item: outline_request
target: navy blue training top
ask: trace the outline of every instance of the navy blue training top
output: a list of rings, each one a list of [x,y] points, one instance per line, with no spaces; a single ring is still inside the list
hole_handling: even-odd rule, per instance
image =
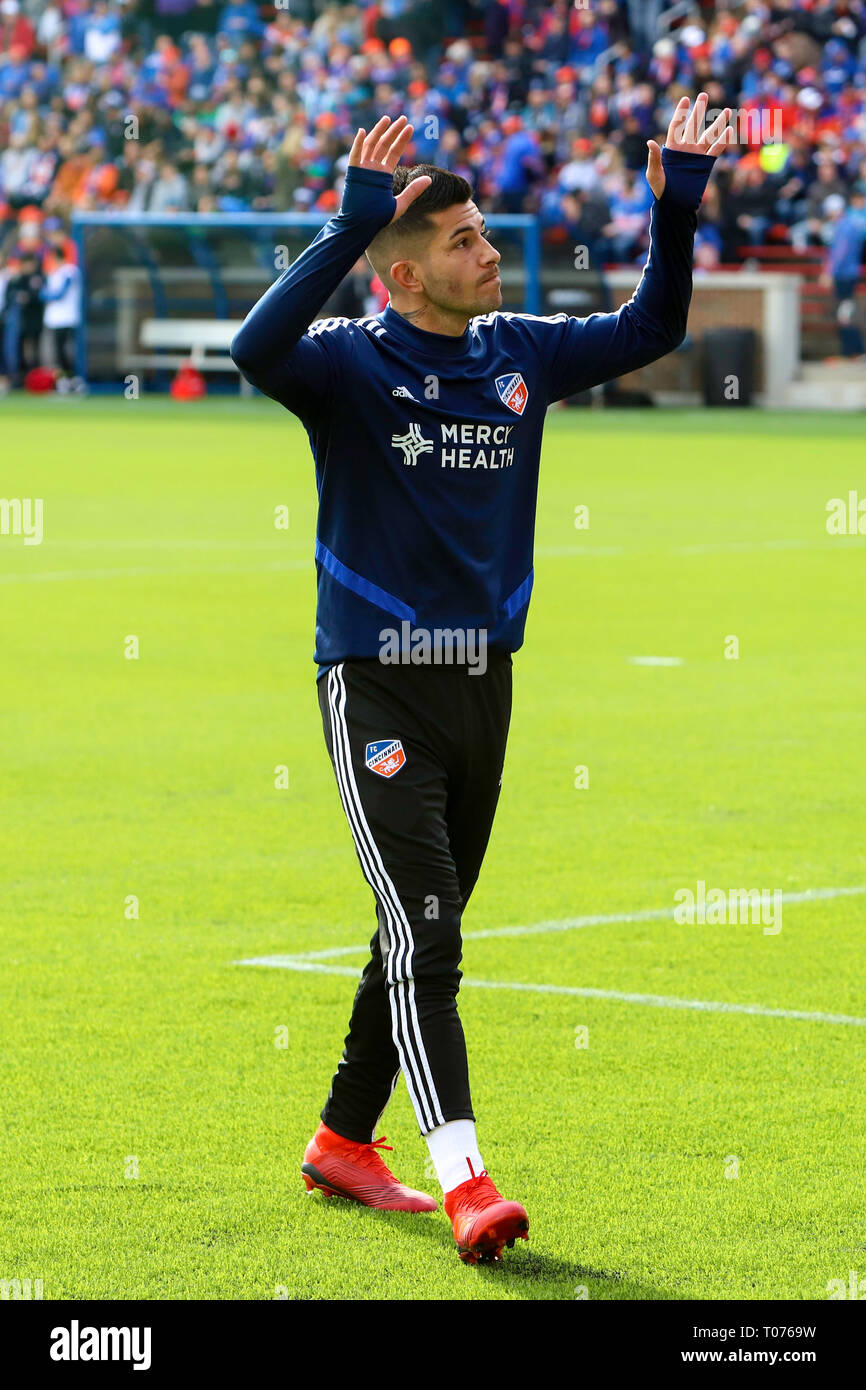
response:
[[[662,149],[666,188],[651,208],[649,254],[634,297],[614,313],[578,317],[493,311],[473,318],[459,337],[418,329],[389,305],[374,317],[312,320],[396,209],[391,173],[349,167],[340,210],[253,307],[231,343],[231,357],[249,382],[297,415],[306,428],[314,456],[319,502],[316,548],[317,610],[315,658],[322,673],[337,661],[380,656],[385,628],[404,634],[441,629],[484,631],[488,647],[514,651],[521,647],[533,579],[533,540],[543,423],[549,404],[640,367],[672,351],[686,336],[696,215],[714,158]]]

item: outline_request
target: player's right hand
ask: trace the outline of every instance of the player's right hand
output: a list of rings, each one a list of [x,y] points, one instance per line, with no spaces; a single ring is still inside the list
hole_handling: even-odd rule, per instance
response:
[[[414,131],[414,127],[408,123],[405,115],[399,116],[393,123],[387,115],[381,118],[368,134],[363,128],[359,128],[354,139],[348,160],[349,166],[372,169],[393,173]],[[411,204],[432,182],[430,176],[423,175],[413,180],[396,198],[396,210],[392,222],[401,216]]]

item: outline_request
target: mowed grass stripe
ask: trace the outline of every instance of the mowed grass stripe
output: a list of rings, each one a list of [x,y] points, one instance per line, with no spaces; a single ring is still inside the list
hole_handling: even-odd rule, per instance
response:
[[[312,556],[317,498],[305,430],[271,402],[77,401],[69,410],[7,397],[0,405],[7,455],[4,495],[45,497],[45,545],[0,537],[0,573],[162,566],[187,572],[7,586],[2,607],[3,871],[0,1007],[4,1023],[4,1125],[0,1138],[0,1277],[43,1277],[46,1297],[272,1298],[279,1285],[294,1299],[571,1299],[582,1284],[592,1299],[827,1298],[827,1281],[857,1267],[862,1240],[862,1164],[852,1139],[866,1124],[854,1031],[785,1018],[637,1006],[570,994],[468,987],[461,995],[482,1153],[499,1186],[531,1211],[532,1241],[487,1278],[458,1264],[444,1213],[423,1222],[305,1198],[298,1168],[341,1052],[354,987],[348,978],[232,968],[235,958],[323,950],[374,921],[325,753],[313,676],[314,571],[257,568]],[[862,898],[800,908],[776,939],[753,930],[658,929],[659,922],[470,941],[472,933],[564,919],[586,903],[625,913],[636,903],[670,902],[681,884],[864,884],[860,743],[866,683],[858,538],[826,536],[825,500],[862,485],[862,422],[855,417],[714,412],[552,412],[540,477],[536,582],[524,649],[516,656],[514,713],[500,808],[482,874],[466,913],[467,971],[483,980],[593,987],[671,998],[764,1002],[863,1016]],[[382,1123],[403,1181],[436,1192],[403,1083]],[[632,667],[629,655],[679,654],[678,669]],[[138,663],[122,658],[126,633],[142,637]],[[740,660],[723,660],[726,634],[740,636]],[[275,506],[289,506],[289,533],[274,532]],[[589,506],[590,531],[574,530],[575,505]],[[589,789],[574,788],[574,765],[590,767]],[[274,788],[276,765],[289,766],[289,790]],[[129,893],[139,897],[138,919],[123,915]],[[575,1027],[586,1025],[589,1047],[575,1048]]]

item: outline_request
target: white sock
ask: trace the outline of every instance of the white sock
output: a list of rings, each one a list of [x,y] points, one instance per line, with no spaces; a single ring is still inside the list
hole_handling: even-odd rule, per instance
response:
[[[474,1121],[464,1119],[447,1122],[428,1132],[425,1136],[438,1180],[445,1195],[459,1185],[482,1172],[484,1167],[477,1143]]]

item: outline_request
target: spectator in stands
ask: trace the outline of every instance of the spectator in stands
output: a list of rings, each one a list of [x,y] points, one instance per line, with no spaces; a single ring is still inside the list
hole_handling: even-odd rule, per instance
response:
[[[605,226],[609,224],[611,210],[600,170],[593,156],[592,141],[582,137],[573,141],[573,155],[570,161],[560,169],[556,189],[543,196],[540,211],[544,225],[556,226],[559,222],[564,225],[571,245],[587,247],[591,264],[596,267],[611,259],[613,253],[604,233]]]
[[[59,157],[55,148],[53,138],[50,133],[44,132],[37,137],[22,192],[28,203],[40,205],[48,195],[59,164]]]
[[[751,155],[736,165],[725,200],[725,235],[726,259],[736,262],[738,248],[742,245],[758,246],[763,244],[771,222],[775,199],[773,187],[765,171],[757,161],[757,156]]]
[[[133,185],[126,204],[126,210],[133,212],[142,212],[148,210],[151,191],[156,177],[156,166],[154,160],[140,152],[135,162],[133,174]]]
[[[45,200],[45,206],[51,210],[66,215],[77,203],[87,174],[95,162],[94,151],[79,152],[74,138],[70,134],[65,134],[58,139],[58,152],[61,160],[50,191]]]
[[[323,308],[323,317],[340,316],[354,318],[379,312],[380,307],[371,293],[370,278],[370,270],[365,256],[361,256]]]
[[[594,195],[600,198],[605,197],[601,174],[593,156],[592,141],[583,137],[573,141],[571,159],[559,170],[558,181],[559,187],[568,192],[577,192]]]
[[[0,154],[0,195],[12,206],[19,206],[31,201],[26,192],[26,187],[36,152],[24,130],[10,135],[8,147]]]
[[[492,57],[499,58],[503,52],[503,47],[509,31],[511,20],[509,12],[510,0],[488,0],[484,15],[484,27],[487,50]]]
[[[564,226],[568,239],[568,244],[573,248],[576,262],[579,248],[586,248],[587,267],[598,271],[605,263],[616,258],[616,253],[605,236],[605,228],[609,222],[609,215],[606,199],[593,194],[576,191],[554,199],[553,216],[548,218],[542,214],[543,224]]]
[[[161,166],[150,190],[147,206],[149,212],[159,213],[188,211],[190,207],[189,192],[187,182],[173,162],[165,161]]]
[[[5,239],[3,250],[9,256],[10,269],[17,270],[20,264],[26,257],[34,256],[40,268],[48,248],[44,233],[41,210],[35,206],[25,206],[19,210],[17,221]]]
[[[643,186],[645,136],[658,134],[660,115],[685,91],[706,88],[712,106],[781,113],[785,147],[773,162],[752,140],[724,154],[717,169],[723,209],[703,207],[695,250],[701,264],[732,263],[772,235],[799,247],[821,247],[827,234],[824,199],[866,190],[862,126],[866,91],[866,3],[862,0],[750,0],[724,7],[698,2],[659,33],[657,16],[670,0],[598,0],[581,7],[564,0],[442,0],[359,0],[355,5],[303,0],[278,8],[245,0],[0,0],[0,199],[14,215],[29,204],[64,217],[77,208],[127,207],[132,211],[238,208],[325,209],[342,188],[347,138],[385,111],[411,110],[417,141],[406,157],[435,162],[464,175],[491,209],[539,212],[547,235],[592,246],[607,259],[614,254],[600,228],[614,226],[616,259],[640,252],[628,242],[630,201]]]
[[[816,176],[816,167],[811,149],[805,140],[797,138],[792,144],[786,160],[774,182],[776,186],[776,213],[788,226],[805,220],[807,213],[806,197]]]
[[[707,271],[717,269],[722,261],[724,242],[722,223],[721,199],[718,182],[712,181],[708,185],[700,209],[695,240],[694,262],[696,271]]]
[[[229,0],[223,10],[218,26],[218,34],[229,36],[235,44],[246,38],[257,38],[263,34],[265,27],[260,17],[258,5],[252,0]]]
[[[194,12],[201,8],[199,0],[154,0],[153,8],[159,32],[175,39],[179,38],[184,29],[198,29],[201,25],[201,15]]]
[[[190,198],[193,210],[202,211],[200,204],[202,199],[209,199],[213,196],[211,172],[207,165],[202,163],[197,163],[193,168],[190,181]]]
[[[631,31],[636,41],[644,48],[650,48],[657,35],[659,17],[665,6],[665,0],[627,0],[629,23]]]
[[[825,200],[831,196],[841,197],[844,203],[847,188],[839,173],[839,166],[832,155],[826,152],[818,155],[816,162],[817,174],[806,195],[803,219],[790,228],[791,244],[799,249],[820,244],[824,217]]]
[[[121,17],[118,11],[110,9],[107,0],[96,0],[92,12],[86,19],[84,30],[84,52],[87,58],[96,65],[107,62],[119,47],[121,36]]]
[[[275,211],[274,198],[278,173],[278,160],[276,151],[266,149],[261,152],[260,164],[255,176],[255,180],[250,191],[249,204],[252,210]]]
[[[214,165],[225,151],[226,143],[222,135],[215,127],[207,125],[198,125],[196,135],[193,144],[193,150],[196,163],[207,165]]]
[[[23,13],[19,0],[3,0],[0,4],[0,52],[6,52],[11,55],[13,49],[19,53],[23,59],[28,59],[32,54],[36,38],[35,29],[27,15]]]
[[[627,263],[635,259],[643,250],[647,232],[648,212],[652,202],[652,193],[642,173],[639,177],[635,171],[626,170],[620,187],[613,195],[610,202],[611,219],[603,230],[610,244],[610,257],[614,262]]]
[[[509,213],[519,213],[523,211],[527,194],[534,183],[541,178],[544,172],[537,135],[525,129],[520,118],[515,115],[504,120],[502,129],[506,137],[501,153],[501,163],[498,175],[499,197],[502,210]]]

